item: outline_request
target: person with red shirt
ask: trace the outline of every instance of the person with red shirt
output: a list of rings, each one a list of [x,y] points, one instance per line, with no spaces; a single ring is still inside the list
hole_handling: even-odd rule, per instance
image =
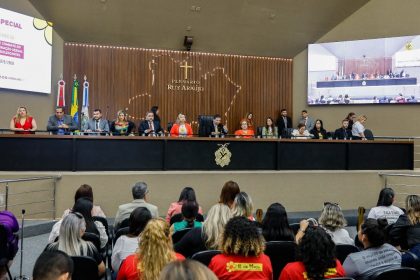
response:
[[[17,110],[17,114],[11,119],[10,124],[10,130],[11,130],[15,132],[15,134],[30,134],[37,130],[37,125],[35,119],[31,116],[28,113],[26,107],[25,107],[20,106]]]
[[[186,122],[186,117],[184,114],[180,113],[177,118],[176,122],[173,125],[170,131],[170,135],[176,137],[192,137],[193,133],[191,125]]]
[[[176,260],[184,260],[185,258],[180,254],[173,252],[172,243],[170,236],[169,224],[164,220],[160,218],[154,218],[148,222],[144,230],[140,235],[139,249],[137,253],[129,256],[122,263],[117,276],[117,280],[136,280],[140,279],[145,280],[158,279],[161,272],[165,265]]]
[[[300,222],[300,228],[296,237],[298,244],[298,261],[289,263],[285,266],[280,275],[279,280],[305,280],[309,279],[314,280],[319,280],[345,276],[344,270],[339,260],[336,259],[335,254],[335,245],[330,236],[323,228],[316,226],[309,226],[309,223],[306,219]]]
[[[273,279],[271,261],[263,252],[265,248],[265,241],[256,223],[251,221],[245,217],[239,216],[231,219],[226,225],[219,246],[222,253],[213,257],[208,267],[215,273],[219,280],[240,280],[245,279],[262,280]]]
[[[240,123],[241,125],[241,129],[235,131],[235,137],[238,138],[250,138],[254,137],[254,132],[253,130],[249,128],[248,123],[246,119],[242,119]]]

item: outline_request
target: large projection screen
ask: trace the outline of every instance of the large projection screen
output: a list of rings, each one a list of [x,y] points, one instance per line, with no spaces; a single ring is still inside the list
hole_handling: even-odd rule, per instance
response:
[[[52,24],[43,20],[21,14],[0,8],[0,88],[13,89],[13,90],[34,92],[47,93],[51,93],[51,70],[52,48]]]
[[[419,85],[420,71],[420,36],[399,37],[314,44],[308,45],[308,105],[324,105],[373,104],[405,104],[420,103],[420,89]]]

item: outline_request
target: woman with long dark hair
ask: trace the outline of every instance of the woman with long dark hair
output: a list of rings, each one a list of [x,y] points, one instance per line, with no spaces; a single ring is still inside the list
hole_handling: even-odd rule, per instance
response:
[[[166,221],[169,223],[172,216],[181,213],[181,209],[183,204],[188,201],[190,202],[194,202],[198,205],[195,192],[193,188],[191,187],[185,187],[181,192],[178,201],[171,203],[168,210],[166,217]],[[199,205],[199,208],[198,213],[202,215],[203,214],[202,209]]]
[[[377,206],[372,208],[369,212],[368,217],[373,219],[384,218],[387,220],[388,224],[392,224],[396,222],[400,215],[405,213],[399,208],[393,205],[395,198],[395,193],[392,188],[386,187],[381,190],[379,196],[377,203]]]
[[[90,185],[86,184],[82,184],[75,192],[74,201],[75,202],[80,198],[84,197],[89,199],[93,202],[94,202],[93,191],[92,187]],[[92,216],[97,216],[106,218],[105,214],[99,205],[93,205],[92,214]],[[65,210],[64,215],[63,213],[63,218],[72,211],[71,207],[70,209]]]
[[[201,227],[202,223],[196,220],[198,213],[198,205],[196,202],[192,201],[187,201],[183,203],[181,211],[183,220],[178,222],[175,222],[171,227],[171,232],[174,233],[181,230],[188,228],[194,228]]]
[[[263,127],[262,132],[262,137],[265,138],[278,138],[278,128],[274,123],[273,119],[271,117],[267,117],[266,121],[266,125]]]
[[[268,208],[264,218],[262,222],[262,232],[264,237],[266,241],[293,241],[295,240],[293,231],[290,227],[288,220],[286,209],[279,203],[272,203]]]
[[[327,133],[323,126],[323,121],[319,119],[318,118],[315,122],[314,128],[309,133],[313,135],[313,139],[326,139],[327,137]]]
[[[298,261],[287,264],[282,271],[278,280],[305,280],[303,279],[319,280],[344,276],[344,271],[339,260],[336,259],[335,254],[335,245],[330,236],[323,228],[316,226],[309,226],[309,223],[305,220],[301,225],[300,231],[305,234],[298,242]]]

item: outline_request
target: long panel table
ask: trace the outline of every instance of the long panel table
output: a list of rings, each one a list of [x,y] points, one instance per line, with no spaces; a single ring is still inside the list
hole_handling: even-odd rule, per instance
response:
[[[357,141],[323,140],[267,139],[205,138],[139,137],[95,136],[66,136],[1,134],[0,139],[0,171],[125,171],[148,170],[382,170],[413,169],[413,155],[414,146],[413,142],[397,141]]]

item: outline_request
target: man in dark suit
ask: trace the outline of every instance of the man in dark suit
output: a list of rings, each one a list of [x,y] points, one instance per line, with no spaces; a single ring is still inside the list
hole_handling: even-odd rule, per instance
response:
[[[228,132],[227,126],[222,124],[221,121],[221,116],[217,114],[215,116],[214,114],[212,125],[209,126],[208,131],[208,136],[215,137],[219,137],[223,135],[226,135]]]
[[[100,109],[95,109],[93,112],[93,118],[87,121],[82,129],[85,132],[94,132],[109,133],[110,130],[108,121],[102,118],[102,114]]]
[[[287,110],[285,109],[281,109],[280,113],[280,117],[277,119],[277,123],[278,131],[279,135],[284,135],[284,130],[288,128],[292,128],[292,123],[291,118],[287,116]]]
[[[350,140],[352,136],[352,132],[351,131],[348,127],[349,126],[349,122],[348,119],[344,119],[342,122],[342,127],[335,130],[334,134],[334,138],[337,139],[346,140]]]
[[[55,111],[55,115],[50,116],[48,122],[47,126],[47,130],[51,132],[56,135],[62,135],[69,134],[69,133],[78,129],[78,125],[73,119],[70,115],[65,115],[64,112],[64,108],[62,107],[57,107]]]
[[[160,125],[160,122],[154,120],[154,115],[152,111],[146,113],[146,119],[140,123],[139,128],[139,135],[142,136],[156,135],[162,132],[162,129]]]

